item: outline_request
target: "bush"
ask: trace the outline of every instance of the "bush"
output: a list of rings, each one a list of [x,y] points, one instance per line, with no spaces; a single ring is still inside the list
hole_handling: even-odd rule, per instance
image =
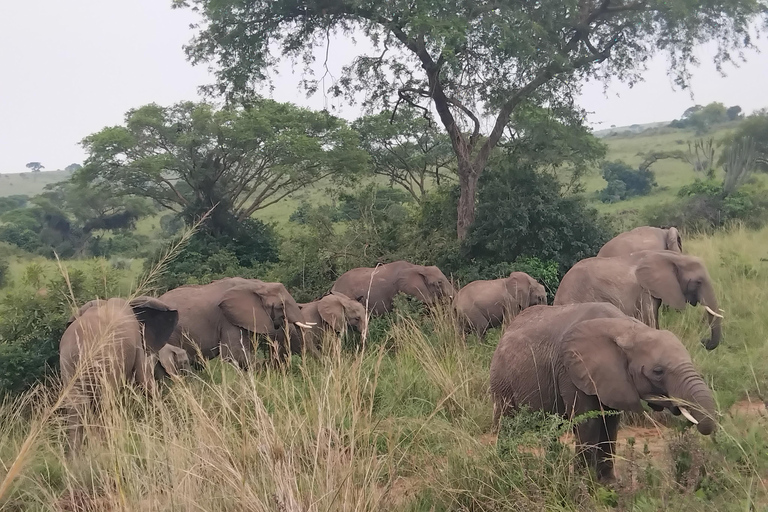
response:
[[[638,196],[648,195],[656,184],[655,177],[652,171],[648,168],[642,169],[635,169],[620,161],[604,162],[602,169],[602,176],[609,183],[604,190],[600,191],[599,195],[602,202],[615,202],[627,199],[631,197]]]
[[[681,201],[651,208],[644,215],[650,225],[674,225],[691,232],[710,232],[727,227],[735,222],[739,222],[750,228],[758,228],[768,223],[768,197],[760,187],[744,187],[727,196],[723,194],[722,184],[711,180],[697,180],[693,184],[682,187],[678,194]]]
[[[0,261],[0,289],[4,287],[9,283],[10,277],[10,264],[5,261]]]
[[[168,290],[185,284],[204,283],[215,279],[237,275],[245,277],[256,277],[264,263],[277,261],[278,249],[278,239],[273,227],[257,220],[249,219],[230,226],[228,233],[214,234],[204,226],[192,236],[180,254],[168,263],[157,284],[160,291]],[[145,269],[152,268],[166,250],[161,248],[145,264]]]
[[[595,210],[587,207],[583,199],[576,196],[561,196],[562,185],[555,176],[541,174],[530,168],[517,168],[509,164],[503,164],[499,167],[487,169],[480,181],[479,194],[480,199],[477,209],[476,219],[464,244],[465,256],[474,263],[490,264],[517,261],[521,258],[535,258],[543,262],[552,261],[556,263],[561,277],[574,264],[582,259],[595,255],[603,244],[613,236],[609,221]]]

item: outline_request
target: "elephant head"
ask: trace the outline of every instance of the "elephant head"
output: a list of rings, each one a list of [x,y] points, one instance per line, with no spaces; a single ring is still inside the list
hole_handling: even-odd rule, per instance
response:
[[[702,259],[669,251],[643,251],[636,254],[638,264],[635,273],[639,284],[650,292],[652,296],[677,309],[683,309],[687,303],[694,306],[701,303],[707,311],[706,316],[711,333],[711,338],[702,340],[707,350],[712,350],[718,346],[722,336],[721,316],[718,310],[718,304],[711,279]]]
[[[367,317],[365,307],[358,302],[351,299],[340,293],[332,292],[318,301],[317,308],[318,313],[324,322],[330,326],[335,332],[341,332],[345,330],[347,326],[351,326],[361,333],[365,332],[367,325]]]
[[[528,274],[523,272],[512,272],[507,279],[507,288],[511,294],[515,297],[516,303],[521,310],[534,305],[547,305],[547,296],[545,288]]]
[[[166,344],[158,353],[157,358],[157,365],[155,369],[155,378],[159,380],[163,377],[168,376],[176,376],[182,373],[191,371],[191,366],[189,356],[185,350],[170,344]]]
[[[434,266],[419,266],[416,265],[401,274],[398,278],[399,290],[407,294],[415,297],[421,300],[427,304],[432,304],[441,299],[452,299],[456,293],[451,283],[438,267]]]
[[[152,352],[157,352],[164,346],[176,327],[178,320],[178,312],[158,299],[144,296],[139,296],[129,301],[128,303],[141,327],[145,346]],[[81,307],[76,314],[70,317],[67,323],[67,327],[92,307],[105,307],[110,301],[97,299],[88,302]]]
[[[657,405],[665,405],[680,411],[688,419],[695,424],[700,433],[708,435],[716,431],[715,404],[712,393],[694,367],[687,351],[680,341],[669,331],[653,329],[634,319],[628,318],[602,318],[583,321],[570,330],[563,339],[561,346],[563,360],[569,377],[575,386],[585,394],[597,396],[601,403],[613,409],[642,412],[641,400]]]
[[[256,334],[274,335],[278,331],[284,327],[285,322],[304,328],[310,327],[304,321],[300,308],[284,286],[279,283],[268,283],[256,280],[245,280],[225,292],[219,304],[227,320],[234,325]]]

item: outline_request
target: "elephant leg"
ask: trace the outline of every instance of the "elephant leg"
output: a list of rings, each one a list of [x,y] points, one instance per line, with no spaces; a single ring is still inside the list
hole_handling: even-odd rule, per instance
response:
[[[613,469],[614,463],[613,458],[620,417],[615,415],[601,417],[593,418],[582,422],[575,427],[575,433],[578,441],[578,450],[582,460],[587,466],[595,470],[599,482],[609,482],[615,480]]]
[[[238,365],[241,369],[246,370],[250,368],[253,357],[253,346],[250,338],[247,333],[237,329],[237,332],[229,332],[228,335],[224,336],[220,343],[220,355],[224,360]]]
[[[149,396],[153,396],[157,390],[156,383],[154,376],[154,367],[157,361],[155,356],[146,354],[140,345],[136,350],[134,373],[134,380]]]
[[[65,446],[65,452],[68,454],[73,454],[78,452],[83,444],[84,440],[84,435],[83,416],[80,412],[77,407],[72,405],[63,408],[64,414],[64,420],[67,439],[67,443]]]

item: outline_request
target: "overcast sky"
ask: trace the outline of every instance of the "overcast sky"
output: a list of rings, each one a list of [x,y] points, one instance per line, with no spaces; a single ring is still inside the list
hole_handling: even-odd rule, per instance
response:
[[[121,123],[125,110],[151,102],[163,104],[196,99],[198,86],[212,81],[204,67],[194,67],[186,61],[182,48],[192,35],[188,25],[196,20],[188,10],[170,10],[170,0],[3,0],[0,4],[0,172],[22,172],[29,161],[41,161],[49,171],[83,161],[84,154],[78,143],[83,137],[104,127]],[[694,103],[688,91],[674,91],[666,73],[666,62],[658,58],[651,65],[644,82],[631,89],[618,83],[611,85],[606,98],[602,84],[587,84],[580,104],[592,113],[588,121],[597,128],[670,120]],[[698,52],[703,64],[694,74],[693,88],[695,103],[721,101],[727,105],[738,104],[748,112],[768,105],[765,89],[768,79],[768,53],[749,53],[749,62],[736,69],[729,66],[727,78],[721,78],[712,64],[711,53],[705,48]],[[285,73],[275,79],[276,89],[270,95],[279,101],[289,101],[314,108],[336,107],[344,117],[353,118],[356,110],[318,95],[309,99],[297,90],[298,76],[290,74],[290,66],[285,65]],[[341,41],[333,47],[331,68],[337,71],[360,47]],[[768,51],[768,44],[760,40],[760,46]]]

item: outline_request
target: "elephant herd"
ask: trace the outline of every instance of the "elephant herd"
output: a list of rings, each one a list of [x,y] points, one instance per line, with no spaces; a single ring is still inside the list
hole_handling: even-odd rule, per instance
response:
[[[59,345],[63,381],[72,387],[68,408],[70,447],[82,443],[82,414],[94,406],[98,393],[94,368],[111,384],[130,381],[151,392],[157,379],[175,376],[200,360],[221,357],[245,369],[252,365],[255,346],[266,346],[273,365],[293,354],[319,355],[325,330],[340,333],[350,328],[366,334],[369,317],[388,313],[398,292],[414,297],[428,305],[450,302],[460,331],[483,337],[489,329],[503,324],[504,330],[490,364],[490,389],[494,404],[494,425],[523,406],[569,416],[602,409],[641,411],[643,401],[656,411],[666,408],[691,420],[704,435],[714,431],[714,401],[710,390],[693,366],[687,350],[672,333],[658,329],[658,311],[662,303],[681,310],[687,304],[705,306],[710,337],[702,342],[711,351],[721,342],[721,318],[712,282],[701,259],[682,254],[682,239],[675,228],[642,227],[620,235],[604,245],[597,257],[578,262],[563,278],[552,305],[548,307],[546,289],[529,275],[517,271],[502,279],[472,282],[457,291],[439,268],[398,261],[371,268],[355,268],[341,275],[328,294],[313,302],[299,305],[282,284],[230,276],[204,285],[185,285],[159,296],[89,301],[71,318]],[[592,417],[575,428],[579,447],[602,480],[613,478],[612,454],[618,427],[618,416]]]

